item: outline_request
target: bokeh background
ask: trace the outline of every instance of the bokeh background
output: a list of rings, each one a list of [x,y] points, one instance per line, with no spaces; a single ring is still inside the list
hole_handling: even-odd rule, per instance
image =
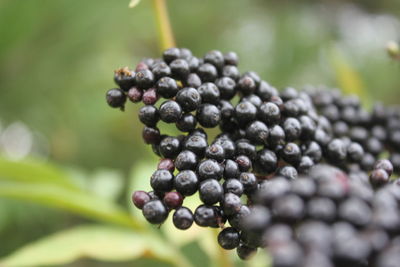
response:
[[[137,107],[128,104],[125,113],[108,108],[105,102],[105,91],[113,86],[113,69],[124,66],[133,66],[144,57],[159,57],[159,49],[152,0],[144,0],[134,9],[128,9],[129,0],[110,1],[106,0],[0,0],[0,266],[46,265],[87,266],[152,266],[159,264],[181,266],[240,265],[233,253],[223,254],[214,245],[214,233],[197,228],[182,234],[165,224],[161,230],[147,227],[131,207],[129,197],[133,189],[148,188],[148,177],[158,161],[141,141],[141,128],[136,115]],[[290,86],[301,88],[309,84],[340,88],[346,93],[357,93],[368,107],[374,101],[381,101],[387,104],[400,104],[400,64],[387,56],[385,46],[389,40],[400,41],[400,2],[396,0],[374,1],[283,1],[261,0],[222,1],[208,0],[168,0],[171,21],[178,46],[190,48],[199,57],[209,50],[236,51],[240,57],[240,71],[255,70],[264,79],[279,88]],[[264,266],[267,259],[259,257],[247,265],[251,266]]]

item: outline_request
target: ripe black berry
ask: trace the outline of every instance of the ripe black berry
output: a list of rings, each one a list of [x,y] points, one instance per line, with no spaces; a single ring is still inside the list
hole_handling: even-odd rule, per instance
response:
[[[146,219],[146,220],[152,224],[160,224],[164,222],[168,216],[168,212],[166,208],[163,203],[159,200],[151,200],[144,205],[142,211],[143,215]]]
[[[172,61],[169,66],[173,77],[179,80],[183,80],[186,79],[190,72],[188,63],[184,60],[182,59],[176,59]]]
[[[198,165],[197,170],[198,175],[200,180],[213,179],[219,180],[222,178],[223,174],[223,169],[220,164],[216,161],[214,160],[208,159],[203,161]]]
[[[202,101],[202,103],[206,103],[217,104],[219,101],[220,96],[220,92],[215,84],[210,82],[205,82],[207,83],[203,83],[197,90],[199,93],[201,97]]]
[[[179,139],[175,137],[168,136],[164,138],[163,138],[160,143],[159,146],[159,150],[162,156],[166,158],[174,158],[177,156],[181,149],[181,144]]]
[[[111,90],[107,91],[106,98],[108,105],[114,108],[122,108],[123,110],[126,100],[126,96],[122,89],[109,89]]]
[[[157,93],[161,96],[165,98],[171,98],[175,96],[178,93],[179,89],[179,88],[175,80],[169,77],[164,77],[157,81],[156,87]]]
[[[177,209],[176,210],[173,215],[173,222],[175,227],[179,229],[184,230],[189,229],[192,225],[194,220],[193,215],[193,214],[190,209],[189,209],[185,207],[181,207]]]
[[[197,111],[196,117],[201,126],[205,127],[206,128],[212,128],[216,126],[217,126],[220,121],[221,117],[220,110],[215,105],[209,104],[202,104]]]
[[[227,250],[230,250],[235,248],[239,246],[240,242],[240,235],[238,231],[231,227],[228,227],[221,231],[218,236],[218,242],[221,247]]]
[[[151,177],[150,184],[151,182],[151,186],[155,191],[166,192],[172,190],[173,186],[173,181],[174,177],[173,177],[172,173],[166,170],[156,170]]]
[[[143,70],[136,73],[135,80],[136,86],[141,89],[146,89],[151,87],[154,83],[154,76],[152,71],[148,70]]]
[[[203,63],[205,64],[202,64],[198,67],[197,72],[198,75],[203,82],[213,82],[217,79],[218,73],[216,68],[214,65],[207,63]]]
[[[177,122],[180,118],[182,113],[182,109],[180,105],[176,102],[171,100],[168,100],[161,104],[159,111],[161,120],[167,123],[173,123]]]
[[[186,87],[179,91],[176,97],[176,100],[180,105],[184,111],[189,112],[196,110],[200,105],[202,103],[202,99],[200,94],[198,90],[195,89],[190,87]]]
[[[192,195],[197,191],[199,182],[197,175],[192,171],[190,170],[183,170],[177,174],[174,180],[174,185],[175,189],[183,195],[188,196]]]
[[[214,204],[218,202],[222,199],[223,195],[223,189],[219,182],[217,180],[213,179],[207,179],[200,183],[199,192],[200,198],[202,202],[208,205],[210,205]]]

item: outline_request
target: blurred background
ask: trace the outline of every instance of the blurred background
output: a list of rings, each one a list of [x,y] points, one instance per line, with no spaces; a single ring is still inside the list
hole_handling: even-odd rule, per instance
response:
[[[129,197],[133,189],[149,188],[148,178],[158,161],[141,141],[141,128],[136,115],[137,107],[128,104],[125,113],[108,108],[105,102],[105,90],[114,87],[112,70],[125,66],[133,67],[144,57],[159,57],[159,50],[152,1],[144,0],[134,9],[128,9],[129,0],[110,1],[106,0],[0,0],[0,266],[40,266],[44,265],[91,266],[154,266],[155,262],[169,266],[206,266],[216,262],[221,266],[243,265],[236,262],[235,254],[221,255],[210,249],[213,233],[201,234],[203,230],[197,228],[187,233],[179,233],[168,225],[162,227],[170,232],[147,227],[140,218],[131,208]],[[240,71],[255,70],[264,79],[278,88],[289,86],[300,88],[308,84],[342,88],[343,92],[360,94],[367,106],[373,101],[381,101],[387,104],[400,104],[400,63],[390,59],[384,49],[389,40],[400,41],[400,1],[393,0],[377,1],[282,1],[262,0],[222,1],[168,0],[170,17],[178,47],[189,47],[195,55],[201,56],[209,50],[236,51],[240,57]],[[172,247],[167,245],[171,234],[181,238]],[[267,259],[261,259],[247,264],[254,267]]]

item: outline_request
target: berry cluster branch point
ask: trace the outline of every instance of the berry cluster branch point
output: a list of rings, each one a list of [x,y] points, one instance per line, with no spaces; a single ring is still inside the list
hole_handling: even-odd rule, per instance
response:
[[[176,46],[174,36],[169,18],[167,7],[166,0],[153,0],[153,8],[155,15],[159,38],[159,46],[161,51],[164,51],[166,49]]]

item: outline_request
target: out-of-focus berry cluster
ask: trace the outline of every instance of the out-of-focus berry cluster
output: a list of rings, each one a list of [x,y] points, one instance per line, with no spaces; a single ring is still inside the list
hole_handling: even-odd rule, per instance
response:
[[[145,59],[132,70],[126,67],[116,70],[114,79],[119,88],[108,90],[106,97],[109,106],[123,110],[128,98],[133,103],[143,102],[138,115],[144,126],[142,134],[144,142],[150,145],[160,161],[150,180],[153,192],[135,191],[132,197],[134,205],[142,211],[144,217],[152,224],[162,224],[171,212],[174,225],[183,230],[190,228],[194,222],[201,227],[222,228],[217,242],[225,249],[236,249],[239,257],[245,260],[259,248],[267,248],[276,267],[310,266],[396,266],[400,261],[400,182],[390,180],[391,175],[400,171],[400,111],[377,103],[370,112],[363,109],[357,96],[342,96],[339,91],[309,88],[299,91],[289,87],[279,91],[251,71],[241,74],[238,69],[238,56],[233,52],[223,54],[219,51],[210,51],[202,58],[194,57],[189,49],[172,48],[164,51],[161,59]],[[182,134],[178,136],[164,135],[157,126],[160,122],[174,124]],[[192,211],[184,205],[184,198],[197,194],[203,204]],[[209,139],[205,129],[219,127],[221,133],[213,139]],[[390,154],[390,160],[380,158]]]

